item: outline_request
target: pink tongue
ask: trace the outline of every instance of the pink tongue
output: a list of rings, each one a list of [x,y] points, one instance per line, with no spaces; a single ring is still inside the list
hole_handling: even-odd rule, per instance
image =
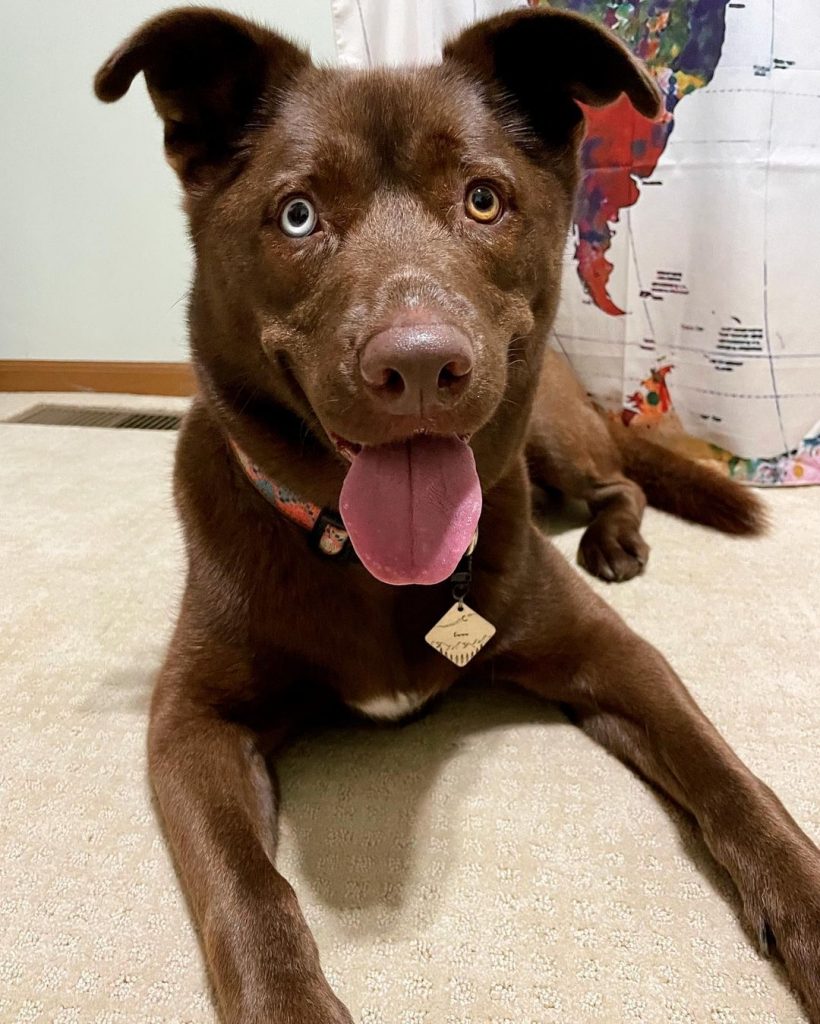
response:
[[[419,437],[400,444],[365,448],[356,456],[343,484],[340,500],[340,512],[355,551],[369,572],[382,582],[393,584],[436,584],[450,576],[471,542],[481,511],[482,498],[472,450],[468,444],[454,437]]]

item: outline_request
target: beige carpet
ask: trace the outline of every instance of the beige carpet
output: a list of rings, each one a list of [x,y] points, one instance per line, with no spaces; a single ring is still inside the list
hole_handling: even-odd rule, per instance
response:
[[[460,691],[427,719],[406,727],[322,735],[296,745],[281,765],[285,811],[280,863],[295,886],[320,945],[328,975],[360,1024],[510,1024],[647,1022],[653,1024],[792,1024],[803,1020],[779,968],[757,957],[738,925],[736,902],[688,826],[632,775],[549,709],[524,696]],[[0,539],[2,647],[0,865],[0,1022],[205,1024],[215,1018],[198,948],[148,797],[143,752],[148,696],[180,595],[182,560],[169,491],[173,434],[4,425],[0,427]],[[647,577],[603,592],[637,629],[661,647],[747,762],[775,787],[810,835],[820,840],[820,674],[818,646],[820,488],[770,494],[776,527],[763,542],[736,541],[650,513],[645,528],[653,552]],[[555,538],[564,553],[573,554],[580,531],[576,527]],[[0,400],[0,417],[35,400]]]

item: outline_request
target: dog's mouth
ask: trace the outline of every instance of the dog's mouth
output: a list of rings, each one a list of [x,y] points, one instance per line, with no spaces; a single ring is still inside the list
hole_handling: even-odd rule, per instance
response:
[[[357,555],[371,574],[382,582],[397,585],[438,583],[450,577],[470,544],[478,523],[482,501],[481,488],[468,436],[416,433],[403,441],[380,445],[360,445],[331,433],[331,439],[341,455],[351,463],[341,490],[340,513]]]

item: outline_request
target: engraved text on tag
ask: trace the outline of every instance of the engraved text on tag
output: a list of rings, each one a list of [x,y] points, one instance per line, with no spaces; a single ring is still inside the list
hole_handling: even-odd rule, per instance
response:
[[[462,602],[456,602],[427,634],[424,639],[436,650],[455,664],[461,666],[466,664],[486,645],[497,631],[493,625]]]

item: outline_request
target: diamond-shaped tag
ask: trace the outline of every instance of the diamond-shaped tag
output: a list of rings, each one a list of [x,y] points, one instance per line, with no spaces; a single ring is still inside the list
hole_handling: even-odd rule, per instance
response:
[[[458,666],[464,666],[489,642],[496,632],[495,626],[463,603],[457,601],[432,628],[425,637],[426,642],[441,654]]]

